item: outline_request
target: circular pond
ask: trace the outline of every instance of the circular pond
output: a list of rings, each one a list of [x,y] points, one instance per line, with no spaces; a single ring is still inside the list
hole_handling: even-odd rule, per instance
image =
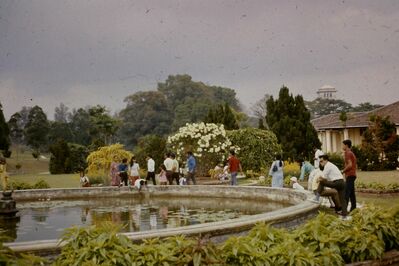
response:
[[[265,187],[221,186],[198,186],[170,186],[166,187],[150,186],[146,190],[139,192],[135,189],[112,187],[82,188],[70,189],[52,189],[15,191],[13,195],[19,209],[20,220],[8,223],[11,237],[13,242],[5,244],[17,252],[33,252],[50,253],[57,252],[61,246],[58,239],[65,228],[75,225],[79,226],[95,224],[100,221],[108,220],[124,225],[123,234],[133,241],[140,241],[147,238],[181,235],[193,236],[204,235],[215,241],[222,241],[230,236],[247,232],[258,222],[272,223],[277,226],[291,227],[297,225],[315,214],[319,205],[311,202],[312,197],[311,193],[289,189],[282,189]]]
[[[278,210],[291,205],[283,202],[267,202],[248,199],[226,198],[207,198],[195,197],[189,198],[155,197],[147,198],[143,197],[101,198],[96,197],[87,199],[53,200],[22,201],[17,204],[20,219],[14,221],[0,220],[0,229],[5,230],[4,235],[8,237],[7,242],[15,242],[39,240],[56,239],[60,237],[65,229],[72,226],[83,226],[97,224],[104,221],[110,221],[122,225],[122,232],[135,232],[179,227],[233,219]]]

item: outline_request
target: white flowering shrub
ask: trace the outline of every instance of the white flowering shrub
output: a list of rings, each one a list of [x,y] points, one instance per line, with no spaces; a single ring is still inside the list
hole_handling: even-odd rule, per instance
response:
[[[176,153],[178,159],[185,163],[186,157],[186,153],[191,150],[197,161],[197,175],[204,175],[208,174],[208,170],[214,168],[216,164],[227,159],[227,154],[230,148],[240,149],[237,147],[232,147],[223,125],[218,125],[211,123],[201,123],[187,124],[179,129],[179,131],[174,135],[168,137],[167,143],[169,148]]]

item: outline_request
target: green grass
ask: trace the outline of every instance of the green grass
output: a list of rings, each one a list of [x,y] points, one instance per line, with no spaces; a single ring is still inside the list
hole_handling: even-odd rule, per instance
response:
[[[79,174],[61,174],[57,175],[45,174],[23,174],[19,175],[11,175],[10,177],[10,181],[23,182],[33,185],[34,184],[41,179],[45,181],[49,184],[51,188],[67,188],[80,187],[80,182]]]
[[[393,171],[371,171],[373,172],[367,171],[368,172],[362,171],[357,171],[357,177],[356,182],[360,182],[367,183],[375,182],[387,185],[391,183],[399,183],[399,173],[398,169]]]
[[[373,195],[375,194],[356,193],[357,201],[359,204],[364,205],[372,204],[386,209],[393,208],[398,208],[399,206],[399,195],[383,195],[379,194]]]

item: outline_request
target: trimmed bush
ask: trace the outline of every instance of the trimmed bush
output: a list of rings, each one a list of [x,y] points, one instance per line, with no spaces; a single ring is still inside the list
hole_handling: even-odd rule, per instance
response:
[[[253,128],[246,128],[237,130],[227,131],[227,135],[231,142],[235,146],[240,147],[240,149],[237,153],[242,165],[243,170],[251,170],[259,172],[263,168],[268,169],[273,161],[275,157],[275,155],[281,153],[281,148],[277,141],[277,137],[275,135],[272,131]]]

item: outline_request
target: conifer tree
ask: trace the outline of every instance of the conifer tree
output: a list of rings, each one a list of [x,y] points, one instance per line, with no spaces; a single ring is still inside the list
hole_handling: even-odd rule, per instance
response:
[[[317,133],[310,121],[310,114],[306,107],[302,96],[299,95],[294,98],[287,87],[283,86],[280,90],[279,94],[279,98],[275,100],[271,96],[267,101],[267,110],[266,121],[268,126],[276,135],[280,144],[282,146],[284,158],[296,159],[299,155],[309,157],[312,152],[314,147],[320,148],[321,144],[318,138]]]
[[[41,107],[35,105],[30,111],[28,117],[28,121],[25,127],[25,135],[27,143],[33,150],[34,148],[35,153],[39,153],[42,150],[46,150],[48,142],[49,123],[46,115],[43,111]]]
[[[240,129],[237,120],[228,103],[223,104],[219,104],[209,109],[208,113],[204,120],[205,123],[208,123],[223,124],[226,130]]]

